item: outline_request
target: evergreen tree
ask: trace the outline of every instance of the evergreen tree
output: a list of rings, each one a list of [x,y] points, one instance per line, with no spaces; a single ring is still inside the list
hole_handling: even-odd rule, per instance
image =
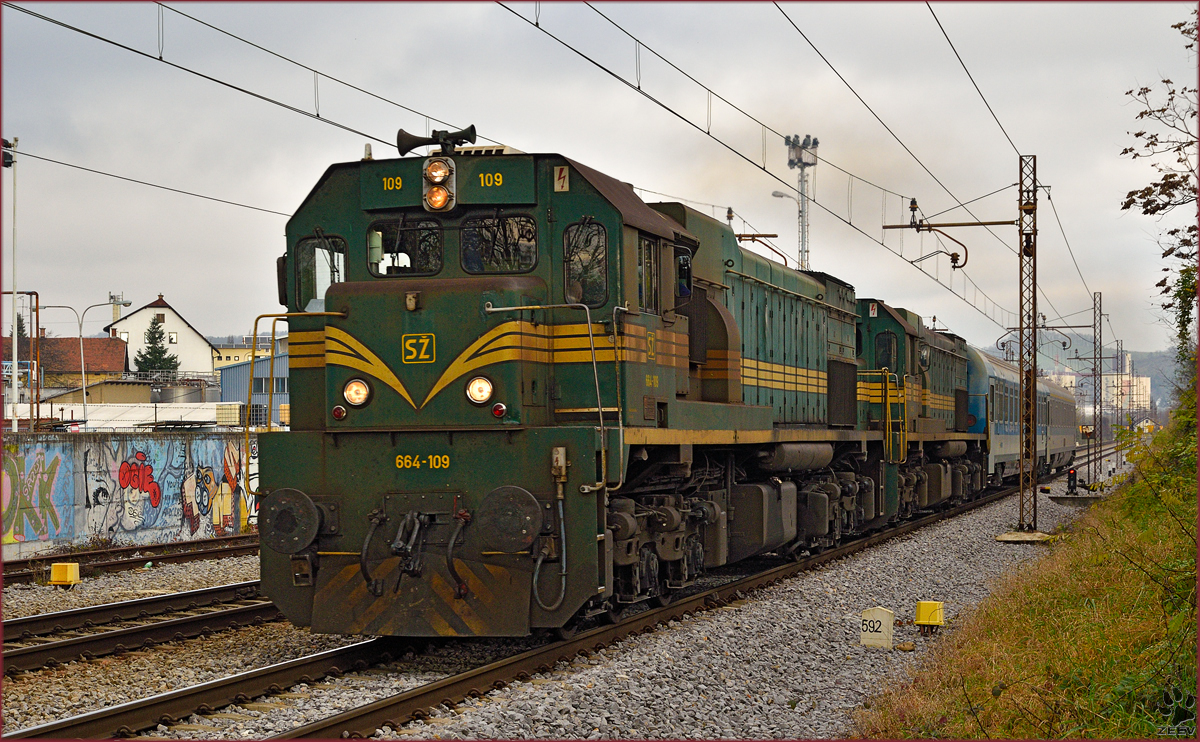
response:
[[[180,361],[176,355],[168,353],[164,343],[165,335],[160,322],[157,317],[153,317],[149,327],[144,336],[146,347],[139,351],[135,356],[134,362],[139,372],[164,370],[173,371],[178,369]]]
[[[23,314],[18,313],[16,318],[17,320],[17,326],[16,330],[18,339],[22,340],[26,340],[28,337]]]

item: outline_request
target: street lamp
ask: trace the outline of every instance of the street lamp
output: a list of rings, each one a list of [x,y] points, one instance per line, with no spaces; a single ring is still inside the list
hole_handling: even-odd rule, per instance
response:
[[[45,309],[56,308],[68,309],[76,315],[78,324],[78,333],[80,353],[81,373],[81,393],[83,408],[83,431],[87,430],[88,415],[87,410],[87,396],[86,367],[84,359],[83,333],[83,324],[86,312],[93,308],[118,304],[125,307],[131,306],[131,301],[116,301],[110,294],[110,301],[94,304],[85,308],[82,313],[67,305],[45,305]]]
[[[793,200],[797,203],[799,219],[798,228],[798,257],[797,264],[800,269],[807,269],[807,256],[803,236],[804,210],[800,199],[788,193],[780,191],[773,191],[771,195],[777,198],[785,198]]]

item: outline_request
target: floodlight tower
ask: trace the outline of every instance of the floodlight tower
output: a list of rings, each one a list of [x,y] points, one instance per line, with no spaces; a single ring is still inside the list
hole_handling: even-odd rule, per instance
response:
[[[799,262],[800,270],[810,270],[808,245],[808,188],[807,169],[816,166],[818,161],[817,154],[819,140],[807,134],[802,141],[798,135],[784,137],[789,154],[788,165],[790,169],[799,169],[798,180],[798,188],[800,195],[798,202],[798,224]]]

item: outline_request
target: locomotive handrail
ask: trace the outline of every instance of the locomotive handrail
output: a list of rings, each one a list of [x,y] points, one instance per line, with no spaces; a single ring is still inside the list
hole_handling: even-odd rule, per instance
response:
[[[629,313],[628,302],[624,304],[614,304],[612,316],[612,327],[614,351],[613,357],[614,367],[614,378],[618,423],[619,469],[618,482],[614,490],[619,490],[623,487],[626,473],[623,413],[621,393],[620,357],[617,351],[618,339],[618,329],[617,316],[618,312]],[[607,482],[607,468],[604,473],[606,484]]]
[[[581,485],[580,491],[585,494],[603,490],[607,484],[607,459],[608,443],[603,417],[603,411],[598,374],[598,370],[593,330],[589,307],[585,304],[579,303],[550,304],[546,305],[525,305],[506,307],[494,307],[490,301],[485,303],[484,308],[485,313],[492,314],[509,311],[526,311],[552,309],[573,309],[585,311],[597,402],[597,407],[602,445],[601,451],[603,478],[592,485]],[[614,342],[614,354],[617,346]]]
[[[273,402],[273,393],[274,383],[273,379],[275,348],[275,333],[277,320],[295,317],[335,317],[344,318],[348,315],[343,312],[288,312],[262,314],[255,318],[252,331],[251,353],[246,408],[244,447],[242,453],[244,464],[244,482],[247,493],[257,496],[263,493],[252,488],[250,484],[249,468],[250,454],[249,436],[250,430],[250,412],[252,407],[253,391],[254,367],[257,360],[253,350],[257,348],[257,327],[260,319],[273,318],[272,331],[271,355],[269,365],[271,380],[269,387],[267,414],[269,431],[271,427],[271,406]]]
[[[884,446],[887,463],[902,464],[907,462],[907,390],[896,374],[885,367],[878,370],[863,370],[858,372],[859,377],[880,377],[881,381],[884,433]],[[892,410],[893,403],[899,407],[900,428],[896,430]],[[893,402],[891,386],[894,382],[897,392],[898,401]],[[896,455],[896,447],[900,447],[900,457]]]

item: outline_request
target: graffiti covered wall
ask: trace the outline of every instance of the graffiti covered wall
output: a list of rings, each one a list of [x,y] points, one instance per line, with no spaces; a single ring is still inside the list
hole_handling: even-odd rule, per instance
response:
[[[244,451],[244,436],[232,433],[75,433],[67,434],[5,434],[0,489],[3,511],[3,558],[24,558],[63,544],[81,544],[102,538],[123,545],[162,543],[252,532],[256,525],[256,505],[250,492],[257,480],[257,440],[251,436],[249,453]],[[249,458],[250,487],[245,481],[246,454]]]

